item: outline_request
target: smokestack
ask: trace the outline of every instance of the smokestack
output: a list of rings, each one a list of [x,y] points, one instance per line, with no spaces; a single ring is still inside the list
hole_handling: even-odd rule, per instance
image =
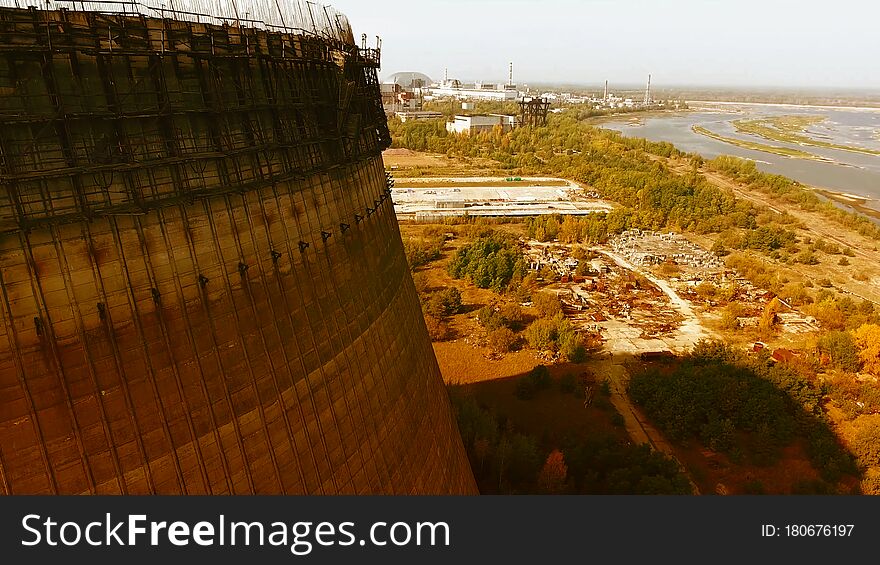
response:
[[[444,85],[447,81],[448,83],[448,68],[445,67],[444,70]]]
[[[608,99],[608,81],[607,79],[605,80],[604,93],[603,100],[607,101]]]
[[[647,105],[652,103],[651,96],[651,76],[649,73],[648,77],[645,94],[644,97],[644,104]]]
[[[512,86],[513,84],[513,64],[511,61],[509,64],[509,73],[508,86]]]

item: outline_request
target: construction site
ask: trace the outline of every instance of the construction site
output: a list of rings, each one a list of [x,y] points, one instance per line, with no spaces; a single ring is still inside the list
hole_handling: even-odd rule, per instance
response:
[[[345,15],[311,2],[254,0],[214,4],[193,0],[159,3],[45,2],[38,8],[4,0],[0,2],[0,453],[0,494],[29,494],[476,493],[476,487],[449,404],[406,260],[380,152],[391,144],[378,86],[379,46],[355,41]]]

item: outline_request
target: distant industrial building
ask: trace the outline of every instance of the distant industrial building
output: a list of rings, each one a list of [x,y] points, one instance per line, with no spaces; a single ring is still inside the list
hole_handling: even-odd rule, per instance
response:
[[[496,126],[500,126],[503,133],[510,131],[517,126],[517,117],[513,115],[495,114],[477,114],[473,115],[455,115],[453,122],[447,122],[446,127],[447,131],[451,133],[466,134],[472,134],[493,131]]]
[[[423,73],[410,71],[398,72],[389,75],[383,82],[383,84],[395,84],[401,86],[404,90],[409,90],[427,87],[433,83],[432,79]]]
[[[456,79],[442,81],[438,86],[429,88],[431,96],[436,98],[445,97],[452,97],[460,99],[510,101],[516,100],[519,94],[515,84],[505,84],[487,83],[479,81],[471,85],[467,85]]]
[[[401,112],[421,110],[422,105],[422,98],[421,93],[417,90],[406,90],[401,85],[394,83],[384,83],[380,85],[383,108],[387,116]]]
[[[421,111],[426,87],[432,83],[430,77],[420,72],[407,71],[392,74],[380,85],[383,107],[387,117],[404,112]]]
[[[442,113],[434,111],[402,111],[395,114],[402,122],[422,120],[437,119],[442,118]]]
[[[512,101],[517,99],[520,94],[513,80],[513,64],[510,62],[508,80],[506,84],[478,81],[472,84],[465,84],[457,79],[449,79],[448,74],[444,72],[444,79],[441,83],[433,85],[429,90],[430,96],[437,98],[452,97],[463,100],[481,100]]]

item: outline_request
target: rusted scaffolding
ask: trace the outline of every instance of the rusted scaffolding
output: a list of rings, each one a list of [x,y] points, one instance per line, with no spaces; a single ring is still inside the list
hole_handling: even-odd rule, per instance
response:
[[[549,100],[539,97],[533,97],[529,98],[524,98],[519,101],[520,111],[520,125],[525,126],[531,126],[535,127],[546,126],[550,103]]]
[[[329,169],[344,155],[349,159],[389,143],[387,127],[373,93],[377,88],[378,51],[311,37],[236,26],[206,24],[93,12],[41,11],[34,9],[4,11],[0,26],[0,86],[22,95],[0,97],[0,119],[5,126],[0,135],[0,180],[10,188],[0,195],[0,230],[26,228],[40,221],[73,221],[103,214],[143,211],[172,200],[221,191],[244,191],[252,184]]]

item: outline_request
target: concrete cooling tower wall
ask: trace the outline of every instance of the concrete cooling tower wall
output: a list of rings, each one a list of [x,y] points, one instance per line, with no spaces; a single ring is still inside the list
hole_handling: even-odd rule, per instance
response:
[[[70,10],[0,7],[0,493],[474,493],[476,488],[427,334],[401,242],[380,153],[390,142],[377,84],[378,50],[353,46],[345,19],[335,15],[332,33],[236,21],[88,10],[89,2],[75,2]]]

